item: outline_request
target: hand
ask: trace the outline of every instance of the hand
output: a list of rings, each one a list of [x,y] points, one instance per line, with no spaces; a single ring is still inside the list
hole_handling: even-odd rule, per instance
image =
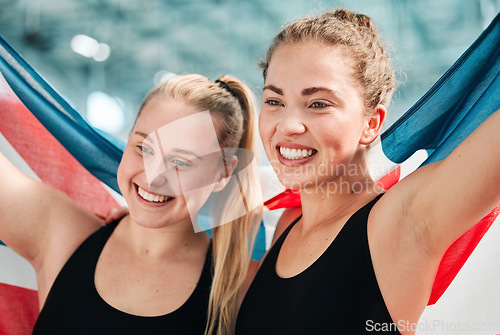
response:
[[[118,220],[122,218],[127,215],[128,215],[129,211],[127,207],[122,207],[118,208],[111,208],[108,214],[105,218],[103,218],[105,223],[107,224],[113,221]]]

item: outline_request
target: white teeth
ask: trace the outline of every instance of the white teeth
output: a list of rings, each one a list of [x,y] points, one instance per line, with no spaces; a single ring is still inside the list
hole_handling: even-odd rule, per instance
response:
[[[282,147],[280,145],[279,150],[281,155],[287,159],[292,159],[290,160],[305,158],[313,155],[316,151],[311,149],[310,150],[302,149],[293,149]]]
[[[138,193],[143,199],[148,201],[151,202],[157,202],[159,203],[168,201],[171,198],[163,195],[153,194],[146,191],[140,187],[138,187]]]

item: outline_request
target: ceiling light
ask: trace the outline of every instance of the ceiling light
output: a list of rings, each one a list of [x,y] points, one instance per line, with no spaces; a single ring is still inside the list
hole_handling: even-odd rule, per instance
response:
[[[99,43],[94,39],[88,36],[79,34],[79,35],[74,36],[71,41],[71,49],[75,52],[80,54],[86,57],[92,57],[96,52],[99,46]]]
[[[75,52],[88,58],[92,58],[96,61],[101,62],[107,60],[110,55],[111,51],[110,46],[104,43],[100,43],[93,38],[86,35],[79,34],[73,37],[71,41],[71,49]]]
[[[108,44],[103,43],[99,43],[99,44],[94,54],[93,55],[94,60],[101,62],[107,60],[110,55],[111,49]]]
[[[111,134],[115,134],[121,131],[124,127],[125,119],[123,108],[124,105],[120,98],[113,97],[103,92],[97,91],[90,93],[87,99],[87,117],[90,123],[95,127]]]

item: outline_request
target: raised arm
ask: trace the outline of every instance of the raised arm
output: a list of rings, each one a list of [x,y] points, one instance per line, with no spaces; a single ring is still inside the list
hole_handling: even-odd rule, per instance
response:
[[[406,198],[404,219],[416,225],[419,232],[423,232],[419,237],[431,248],[437,251],[444,251],[450,244],[487,214],[500,203],[500,138],[498,130],[500,129],[500,110],[491,116],[468,137],[444,160],[419,169],[407,182],[401,191],[408,193],[403,197]]]
[[[2,192],[0,192],[0,239],[17,253],[29,261],[36,269],[42,266],[43,258],[50,257],[56,261],[60,256],[65,262],[66,253],[74,251],[74,244],[81,242],[82,237],[86,236],[98,227],[99,221],[95,216],[84,210],[63,193],[53,188],[27,176],[17,169],[4,155],[0,153],[0,185],[2,185]]]

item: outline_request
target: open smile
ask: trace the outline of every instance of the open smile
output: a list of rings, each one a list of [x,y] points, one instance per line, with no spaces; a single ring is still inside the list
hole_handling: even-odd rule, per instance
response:
[[[300,145],[293,143],[287,144],[283,143],[276,146],[279,161],[283,164],[291,166],[300,165],[307,162],[313,158],[318,152],[316,149]]]
[[[161,203],[165,203],[175,199],[175,197],[164,195],[156,194],[146,190],[137,185],[136,186],[136,190],[139,197],[146,201],[150,203],[156,203],[160,204]]]
[[[303,149],[289,148],[282,146],[277,146],[277,148],[282,156],[287,159],[292,160],[305,158],[309,157],[313,155],[317,152],[315,149]]]

